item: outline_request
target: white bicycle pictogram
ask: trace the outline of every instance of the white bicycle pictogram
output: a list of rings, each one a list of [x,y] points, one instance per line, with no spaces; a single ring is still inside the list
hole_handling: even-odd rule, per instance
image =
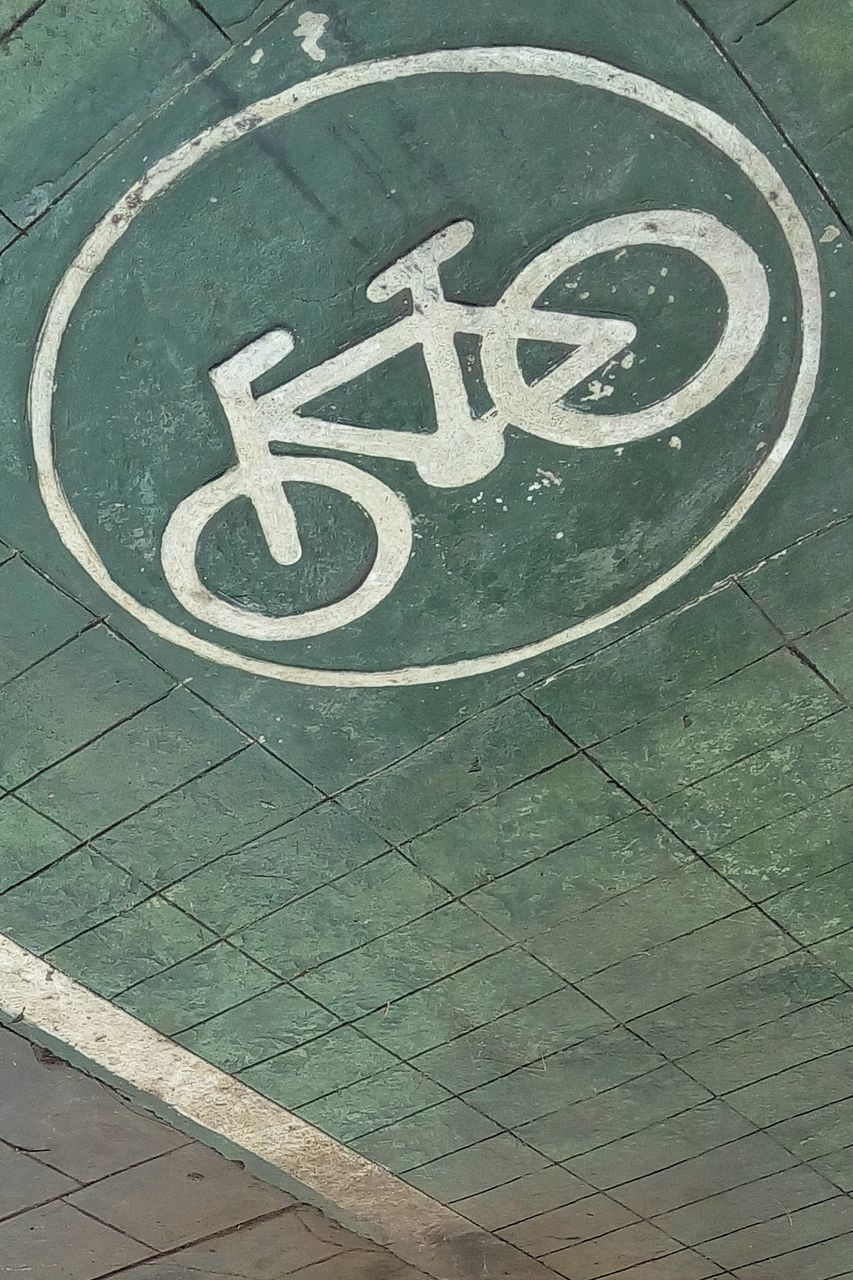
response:
[[[378,304],[408,293],[409,314],[257,398],[251,384],[294,350],[295,336],[283,327],[266,333],[209,372],[233,437],[236,465],[184,498],[170,517],[160,546],[164,574],[177,600],[197,619],[240,636],[274,642],[332,632],[369,612],[391,592],[407,567],[412,549],[412,516],[404,498],[367,470],[333,457],[272,453],[272,444],[411,463],[428,486],[453,488],[479,482],[502,462],[507,426],[575,448],[598,448],[629,443],[666,431],[710,404],[743,372],[758,349],[769,319],[767,276],[756,254],[738,234],[709,214],[672,209],[617,215],[568,234],[527,263],[492,306],[465,304],[446,297],[440,267],[470,244],[475,234],[472,222],[455,221],[407,252],[370,282],[366,297]],[[725,292],[727,318],[712,353],[687,381],[651,406],[619,414],[585,412],[564,403],[565,395],[631,346],[638,328],[628,319],[569,313],[536,305],[545,291],[571,269],[600,254],[646,245],[686,251],[710,268]],[[251,501],[270,555],[281,566],[294,566],[304,553],[287,487],[301,482],[345,495],[364,511],[374,526],[376,548],[372,566],[346,597],[314,609],[275,617],[242,607],[213,593],[202,581],[197,566],[198,543],[208,525],[236,499]],[[413,347],[421,349],[434,396],[436,429],[428,433],[347,425],[300,413],[302,407]],[[473,414],[455,338],[459,333],[479,337],[483,379],[493,407],[479,417]],[[538,380],[528,383],[519,364],[518,345],[528,339],[570,347],[570,354]]]

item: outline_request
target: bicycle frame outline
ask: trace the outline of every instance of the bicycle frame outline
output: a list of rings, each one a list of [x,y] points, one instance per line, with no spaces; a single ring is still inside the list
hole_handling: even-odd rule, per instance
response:
[[[294,335],[286,329],[271,330],[211,370],[210,377],[231,429],[237,465],[184,500],[174,511],[161,540],[161,563],[174,596],[196,618],[224,630],[261,641],[303,638],[339,628],[370,611],[394,588],[407,566],[412,547],[412,517],[405,499],[367,470],[322,454],[272,454],[272,442],[358,457],[389,458],[414,464],[423,480],[434,487],[458,487],[481,480],[498,466],[505,452],[505,430],[511,423],[529,434],[587,449],[653,436],[711,402],[750,362],[766,330],[770,295],[764,270],[751,247],[711,215],[673,209],[617,215],[570,233],[526,264],[493,306],[454,302],[445,295],[439,267],[471,242],[475,227],[468,221],[453,222],[403,255],[370,282],[366,296],[377,304],[407,292],[412,309],[377,332],[295,376],[276,389],[255,398],[251,383],[295,349]],[[630,320],[549,310],[535,305],[549,284],[580,262],[611,249],[650,244],[686,250],[710,266],[723,286],[728,306],[723,332],[706,361],[685,384],[650,407],[617,415],[586,413],[561,403],[566,393],[629,346],[638,331]],[[284,567],[298,563],[303,551],[294,510],[286,491],[291,482],[319,485],[357,502],[377,531],[374,563],[349,596],[314,609],[274,617],[228,602],[203,585],[196,564],[197,546],[207,524],[237,497],[250,499],[271,557]],[[429,433],[374,429],[337,423],[299,413],[303,406],[414,346],[421,348],[433,390],[437,428]],[[494,407],[477,418],[472,412],[455,337],[459,332],[480,336],[483,377]],[[524,338],[562,344],[572,352],[540,379],[528,384],[518,362],[518,345]]]

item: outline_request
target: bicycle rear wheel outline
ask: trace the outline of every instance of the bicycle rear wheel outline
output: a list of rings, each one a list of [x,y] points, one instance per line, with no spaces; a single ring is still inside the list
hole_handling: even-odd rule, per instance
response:
[[[195,490],[173,510],[161,540],[161,561],[166,581],[179,603],[200,622],[248,639],[267,641],[303,639],[326,633],[355,621],[376,607],[396,585],[408,564],[413,542],[411,515],[405,500],[373,475],[342,461],[324,458],[270,456],[270,472],[285,483],[309,483],[343,494],[358,505],[372,522],[376,536],[376,552],[373,563],[360,586],[340,600],[305,612],[273,616],[238,606],[213,593],[201,580],[196,564],[199,540],[210,522],[237,498],[252,498],[238,466]]]

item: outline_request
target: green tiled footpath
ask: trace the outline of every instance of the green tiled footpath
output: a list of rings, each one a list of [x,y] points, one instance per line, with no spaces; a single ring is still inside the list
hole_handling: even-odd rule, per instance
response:
[[[853,175],[853,13],[847,0],[537,0],[529,4],[328,0],[321,13],[281,0],[0,0],[0,933],[570,1280],[851,1280],[853,1251],[853,472],[850,449]],[[425,241],[445,265],[412,267],[367,295],[371,280]],[[352,83],[348,67],[433,53],[437,58]],[[451,327],[416,327],[441,297],[468,309]],[[569,76],[515,46],[583,55]],[[206,137],[117,202],[149,169],[206,129]],[[728,341],[727,364],[704,400],[700,380]],[[410,323],[411,340],[394,350],[375,337]],[[823,316],[815,386],[802,377]],[[315,367],[356,347],[325,384]],[[462,68],[451,51],[494,49]]]

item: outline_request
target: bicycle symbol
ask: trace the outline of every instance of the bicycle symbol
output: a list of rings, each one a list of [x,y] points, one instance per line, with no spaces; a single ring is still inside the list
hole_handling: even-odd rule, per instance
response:
[[[580,449],[623,444],[665,431],[708,405],[744,370],[760,344],[770,312],[766,275],[755,253],[741,237],[710,215],[673,209],[615,216],[565,236],[526,265],[493,306],[463,304],[446,298],[439,268],[471,243],[475,233],[472,222],[458,220],[428,238],[375,277],[366,288],[369,300],[378,304],[408,293],[410,314],[262,396],[254,397],[251,383],[295,349],[294,335],[284,328],[268,332],[210,371],[211,380],[228,421],[237,461],[225,474],[193,491],[173,512],[163,535],[161,554],[165,576],[178,601],[196,618],[237,635],[272,641],[317,635],[342,627],[370,611],[391,592],[407,567],[412,548],[412,517],[405,499],[376,477],[350,463],[325,456],[273,455],[271,443],[410,462],[428,485],[451,489],[480,481],[502,462],[507,426]],[[728,318],[713,353],[683,386],[643,410],[610,415],[588,413],[562,404],[565,395],[632,344],[638,330],[630,320],[545,310],[534,305],[547,288],[568,270],[596,255],[641,244],[686,250],[707,265],[719,279],[726,296]],[[302,546],[288,487],[305,482],[343,494],[361,507],[375,527],[376,555],[363,581],[341,600],[299,613],[273,617],[243,608],[214,594],[202,582],[195,564],[199,541],[207,525],[238,498],[251,501],[271,557],[283,567],[300,561]],[[412,347],[420,347],[431,382],[437,427],[429,434],[346,425],[299,413],[301,407]],[[484,379],[493,407],[478,418],[472,414],[455,335],[478,335]],[[527,383],[518,362],[518,342],[533,339],[567,346],[572,352],[538,381]]]

